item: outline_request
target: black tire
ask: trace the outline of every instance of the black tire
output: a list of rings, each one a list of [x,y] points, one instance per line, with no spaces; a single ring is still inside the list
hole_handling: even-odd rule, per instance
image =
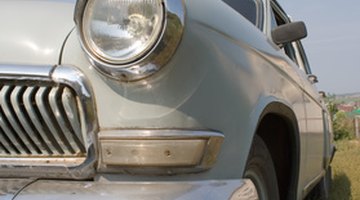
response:
[[[249,179],[253,182],[255,186],[260,200],[278,200],[280,199],[279,195],[279,191],[277,182],[276,173],[272,159],[270,154],[264,142],[259,136],[255,136],[253,142],[250,152],[245,171],[244,177]]]

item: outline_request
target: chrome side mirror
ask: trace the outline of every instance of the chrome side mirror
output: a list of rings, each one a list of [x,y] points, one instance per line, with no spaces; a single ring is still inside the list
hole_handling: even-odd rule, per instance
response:
[[[323,91],[319,91],[319,95],[323,98],[326,98],[327,96],[325,92]]]
[[[318,83],[319,82],[317,76],[312,74],[309,74],[307,77],[310,83],[313,84]]]

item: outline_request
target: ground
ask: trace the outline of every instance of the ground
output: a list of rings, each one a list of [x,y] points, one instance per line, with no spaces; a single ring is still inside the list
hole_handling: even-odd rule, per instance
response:
[[[344,140],[342,141],[336,142],[337,150],[332,165],[333,173],[332,180],[333,180],[331,188],[330,196],[330,200],[355,200],[360,199],[360,140]]]

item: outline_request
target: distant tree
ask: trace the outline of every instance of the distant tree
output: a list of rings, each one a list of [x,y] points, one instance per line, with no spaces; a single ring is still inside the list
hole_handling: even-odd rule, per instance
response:
[[[334,140],[353,139],[354,137],[354,132],[355,134],[353,119],[346,114],[345,112],[341,111],[337,111],[333,118],[333,124],[334,136]]]
[[[327,107],[330,114],[332,121],[334,117],[337,112],[338,112],[337,105],[338,104],[334,103],[334,101],[330,101],[327,103]]]

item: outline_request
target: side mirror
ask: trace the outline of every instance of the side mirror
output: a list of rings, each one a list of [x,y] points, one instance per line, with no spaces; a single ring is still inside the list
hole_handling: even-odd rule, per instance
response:
[[[306,27],[304,22],[300,21],[298,22],[293,22],[286,24],[281,25],[273,29],[271,35],[272,33],[272,38],[275,44],[280,45],[302,39],[306,37],[307,36],[307,32]]]
[[[317,76],[312,74],[309,74],[307,77],[310,83],[313,84],[318,83],[319,82]]]
[[[323,91],[319,91],[319,95],[323,98],[326,98],[327,96],[325,92]]]

